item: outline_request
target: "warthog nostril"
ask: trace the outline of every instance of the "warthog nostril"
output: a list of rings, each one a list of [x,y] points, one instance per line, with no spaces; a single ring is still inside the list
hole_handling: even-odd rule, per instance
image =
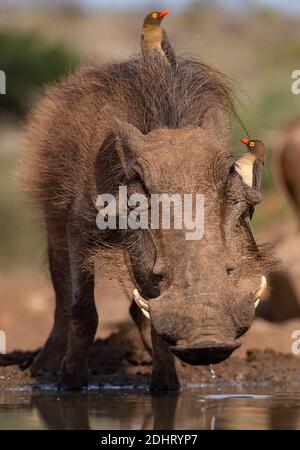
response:
[[[207,341],[187,347],[173,346],[171,348],[172,352],[183,361],[189,364],[194,365],[202,365],[215,364],[220,362],[228,358],[232,353],[236,349],[240,346],[240,343],[234,341],[226,343],[218,343],[211,341]]]

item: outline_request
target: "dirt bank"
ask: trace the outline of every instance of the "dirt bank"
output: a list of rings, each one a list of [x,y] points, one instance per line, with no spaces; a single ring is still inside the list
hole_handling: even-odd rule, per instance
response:
[[[36,354],[36,350],[45,342],[52,325],[54,304],[53,292],[47,277],[35,272],[22,272],[0,279],[0,330],[5,330],[8,354],[0,357],[0,388],[14,388],[33,384],[46,380],[35,380],[31,378],[28,369]],[[97,284],[96,297],[100,318],[100,324],[90,356],[90,383],[102,386],[108,384],[124,386],[128,384],[141,387],[149,384],[151,369],[151,359],[143,347],[139,335],[128,314],[129,302],[118,285],[109,279]],[[292,355],[291,348],[293,342],[291,335],[294,330],[300,330],[300,319],[294,319],[279,323],[271,323],[261,319],[257,319],[241,341],[242,345],[229,360],[214,367],[215,379],[208,367],[194,367],[184,366],[180,369],[185,383],[239,382],[256,383],[270,382],[275,383],[300,383],[300,359]]]
[[[239,352],[241,356],[233,356],[228,360],[213,367],[213,373],[209,367],[192,367],[180,363],[181,377],[185,384],[214,383],[256,383],[261,384],[265,382],[288,385],[300,383],[300,359],[289,353],[281,353],[271,349],[249,349],[246,343],[243,353]],[[145,387],[149,384],[151,369],[151,359],[144,349],[135,326],[130,323],[121,325],[119,331],[104,339],[98,339],[93,345],[90,355],[90,377],[89,381],[90,385],[109,386],[133,386],[137,388]],[[35,380],[31,379],[28,368],[37,352],[14,352],[0,357],[0,389],[34,385],[35,383],[51,382],[55,379],[45,379]],[[256,337],[252,335],[253,342],[259,343],[259,337],[264,326],[266,332],[269,324],[260,321]],[[281,338],[279,332],[279,339],[273,334],[273,344]]]

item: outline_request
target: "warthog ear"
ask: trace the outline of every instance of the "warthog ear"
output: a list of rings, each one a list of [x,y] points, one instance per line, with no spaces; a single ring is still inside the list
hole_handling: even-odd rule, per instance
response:
[[[106,137],[101,143],[97,153],[94,165],[96,185],[97,192],[104,192],[109,193],[113,191],[115,184],[120,179],[131,179],[135,173],[133,169],[135,166],[138,155],[140,151],[143,147],[145,138],[142,134],[136,127],[117,118],[109,106],[103,109],[103,116],[104,128],[106,132]]]
[[[131,143],[135,146],[139,146],[142,143],[144,136],[135,126],[127,122],[121,120],[115,116],[112,117],[112,122],[114,129],[122,138]]]
[[[121,120],[114,115],[110,108],[104,108],[105,123],[106,122],[107,135],[101,146],[100,150],[97,156],[95,167],[99,178],[101,172],[103,172],[103,167],[112,168],[117,168],[121,165],[128,180],[133,176],[133,168],[136,162],[136,160],[144,144],[145,137],[137,128],[130,124]]]
[[[113,116],[112,123],[114,131],[115,139],[115,149],[128,179],[131,177],[133,167],[139,154],[143,147],[145,137],[136,127]]]

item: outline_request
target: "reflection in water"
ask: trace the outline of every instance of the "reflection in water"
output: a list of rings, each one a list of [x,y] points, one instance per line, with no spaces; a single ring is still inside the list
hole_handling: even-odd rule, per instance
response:
[[[22,392],[10,391],[2,392],[0,396],[0,429],[42,429],[137,429],[154,430],[192,429],[300,429],[300,390],[285,392],[279,390],[257,389],[248,388],[207,386],[199,388],[187,389],[179,394],[169,393],[154,393],[118,390],[90,391],[78,393],[51,391],[44,391]]]

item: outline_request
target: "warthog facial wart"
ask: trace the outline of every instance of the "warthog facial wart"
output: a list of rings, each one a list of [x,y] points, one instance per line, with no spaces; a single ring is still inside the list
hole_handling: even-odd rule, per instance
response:
[[[0,94],[2,95],[6,94],[6,75],[4,71],[0,70]]]
[[[6,335],[4,331],[0,330],[0,354],[5,354],[6,352]]]
[[[117,198],[111,194],[102,194],[97,197],[96,204],[98,211],[96,220],[97,226],[100,230],[115,229],[125,230],[150,229],[154,230],[161,229],[168,230],[172,228],[179,230],[184,229],[188,230],[185,235],[186,240],[202,240],[204,233],[204,195],[197,193],[194,199],[192,194],[174,194],[170,195],[166,193],[158,194],[151,194],[149,198],[143,194],[137,193],[127,196],[127,186],[120,186]],[[172,213],[173,209],[173,225],[171,220]]]
[[[294,341],[292,344],[291,349],[292,353],[297,356],[300,355],[300,330],[294,330],[291,336],[291,337]]]

